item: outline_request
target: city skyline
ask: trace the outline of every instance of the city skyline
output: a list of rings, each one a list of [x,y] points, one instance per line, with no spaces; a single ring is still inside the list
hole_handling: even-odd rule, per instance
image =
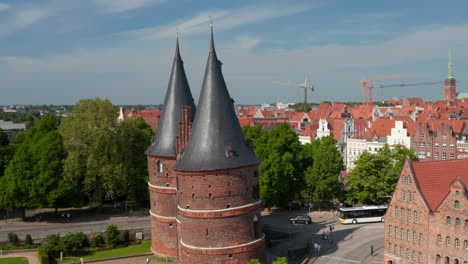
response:
[[[468,92],[463,78],[468,66],[468,18],[463,12],[468,6],[462,1],[425,1],[378,3],[367,1],[352,4],[346,1],[257,2],[241,1],[231,2],[146,0],[130,1],[90,0],[84,1],[70,0],[66,3],[57,0],[35,1],[5,1],[0,1],[0,40],[2,44],[0,55],[0,74],[3,90],[0,105],[19,104],[74,104],[80,99],[97,97],[108,98],[115,104],[159,104],[163,102],[173,56],[176,32],[179,27],[181,51],[189,83],[197,103],[206,61],[210,19],[212,15],[221,61],[225,62],[223,72],[232,97],[240,104],[302,101],[302,89],[273,85],[273,81],[301,83],[306,76],[318,87],[309,97],[309,101],[360,101],[360,79],[397,75],[408,75],[406,79],[381,82],[385,84],[443,81],[447,74],[447,52],[451,47],[458,92]],[[380,89],[375,90],[374,100],[390,99],[394,96],[421,97],[428,101],[443,99],[443,84],[428,86],[385,89],[383,98]]]

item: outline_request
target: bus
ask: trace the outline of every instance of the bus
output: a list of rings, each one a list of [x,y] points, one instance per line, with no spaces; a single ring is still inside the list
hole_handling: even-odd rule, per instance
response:
[[[339,220],[341,224],[355,224],[359,223],[378,222],[383,222],[385,213],[388,207],[387,205],[381,205],[377,206],[371,206],[353,207],[349,207],[339,208],[338,212],[339,214]]]

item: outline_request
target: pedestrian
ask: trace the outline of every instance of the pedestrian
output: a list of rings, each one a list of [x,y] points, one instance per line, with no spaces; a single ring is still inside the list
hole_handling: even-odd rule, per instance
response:
[[[330,224],[329,229],[330,233],[332,230],[332,226]]]
[[[371,246],[371,256],[375,255],[374,254],[374,249],[372,245]]]
[[[70,221],[70,217],[71,219],[70,214],[71,213],[67,213],[67,219],[69,223]]]
[[[318,245],[316,241],[314,244],[314,252],[317,253],[318,253]]]
[[[150,258],[148,257],[147,256],[146,261],[147,264],[150,263]]]
[[[319,243],[317,246],[317,253],[320,254],[321,245]]]
[[[65,217],[65,216],[64,212],[62,212],[61,217],[63,220]]]

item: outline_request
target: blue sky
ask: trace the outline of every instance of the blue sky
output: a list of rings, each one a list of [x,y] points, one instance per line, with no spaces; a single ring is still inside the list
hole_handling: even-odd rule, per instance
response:
[[[1,89],[0,104],[74,104],[80,99],[97,97],[108,98],[115,104],[158,104],[163,102],[173,59],[176,29],[180,30],[181,50],[193,95],[198,100],[209,48],[209,16],[213,17],[217,53],[223,64],[223,72],[232,97],[240,104],[258,104],[266,102],[302,102],[302,91],[298,88],[275,85],[274,81],[301,83],[306,76],[318,87],[309,97],[311,101],[360,101],[360,79],[399,75],[407,75],[405,79],[385,81],[380,84],[443,81],[447,72],[447,52],[451,47],[458,92],[468,92],[468,13],[468,1],[461,0],[367,1],[334,0],[310,1],[281,1],[127,0],[0,0],[0,79]],[[442,99],[442,85],[400,88],[391,88],[375,91],[375,100],[390,99],[395,96],[422,97],[426,100]]]

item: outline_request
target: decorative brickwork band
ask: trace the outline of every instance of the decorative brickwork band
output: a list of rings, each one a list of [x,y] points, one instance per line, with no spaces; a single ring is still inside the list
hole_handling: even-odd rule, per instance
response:
[[[150,210],[149,211],[151,218],[152,218],[158,221],[162,222],[166,222],[171,223],[169,222],[174,222],[176,221],[176,217],[170,217],[158,215],[154,213]]]
[[[210,255],[227,254],[247,252],[264,244],[265,236],[263,233],[260,238],[250,242],[238,245],[229,246],[221,247],[198,247],[185,244],[181,239],[180,244],[185,251],[196,254],[206,254]]]
[[[205,210],[192,210],[183,208],[179,206],[178,207],[179,214],[184,216],[196,218],[206,218],[221,217],[225,217],[234,215],[238,215],[256,210],[256,209],[261,208],[261,200],[257,201],[257,202],[237,207],[221,209]]]
[[[171,193],[175,194],[177,190],[176,189],[175,187],[158,186],[154,185],[149,182],[148,181],[149,189],[152,190],[153,190],[160,193]]]

